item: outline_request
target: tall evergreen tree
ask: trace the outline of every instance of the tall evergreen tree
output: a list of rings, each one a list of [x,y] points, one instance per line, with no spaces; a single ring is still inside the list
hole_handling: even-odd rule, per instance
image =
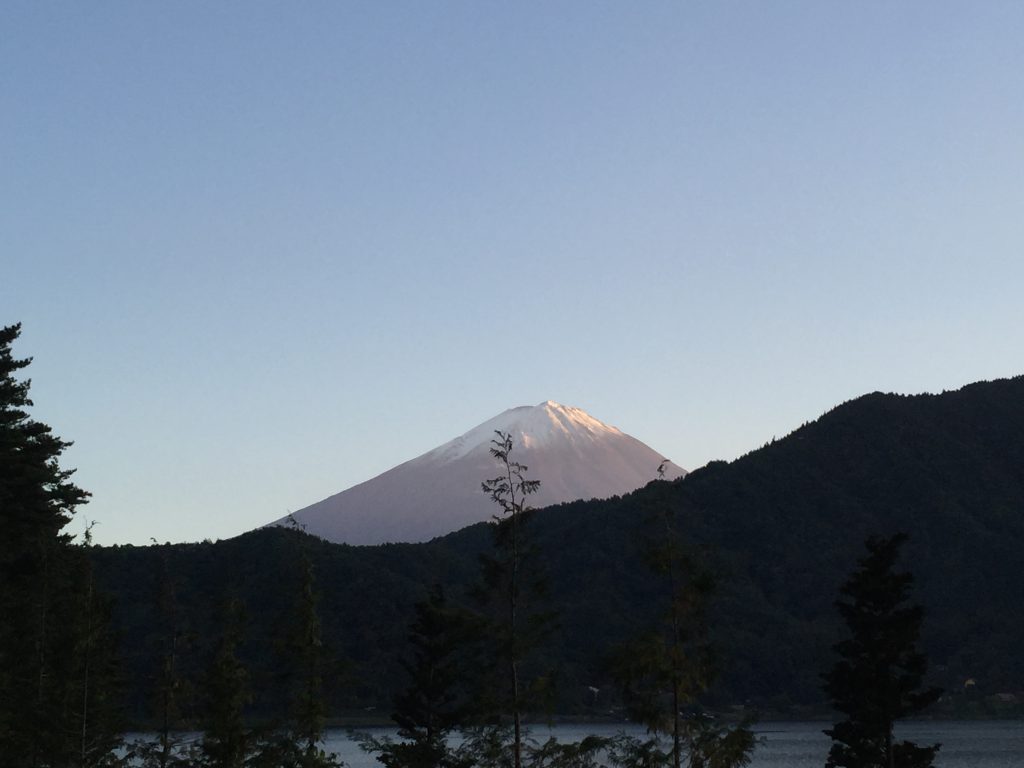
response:
[[[152,634],[148,639],[153,649],[152,655],[153,681],[149,697],[156,723],[156,741],[146,738],[133,743],[133,752],[144,768],[165,768],[188,765],[189,761],[183,742],[174,734],[182,725],[181,708],[188,695],[189,685],[182,668],[189,640],[177,596],[177,587],[170,558],[171,547],[154,543],[160,550],[160,562],[155,582],[154,597],[156,613]]]
[[[242,768],[253,747],[250,734],[244,723],[244,709],[249,700],[249,676],[238,655],[243,640],[244,618],[241,603],[236,599],[229,599],[223,607],[223,629],[207,677],[205,688],[207,702],[204,732],[200,747],[200,764],[208,768]]]
[[[285,654],[280,663],[285,673],[282,688],[288,695],[288,720],[284,728],[279,728],[262,740],[252,764],[254,768],[335,768],[342,764],[324,749],[324,736],[327,708],[323,689],[328,666],[322,635],[322,628],[319,610],[319,597],[308,535],[300,532],[298,561],[299,591],[293,614],[288,622],[291,632],[284,645]],[[301,527],[293,518],[289,518],[294,528]]]
[[[68,634],[76,607],[73,591],[81,572],[76,573],[70,536],[64,531],[76,508],[87,500],[88,494],[70,481],[73,470],[60,469],[59,458],[71,444],[54,435],[50,427],[28,416],[30,380],[19,381],[14,377],[32,361],[13,357],[12,346],[20,333],[20,323],[0,329],[0,530],[0,614],[4,617],[0,624],[0,754],[11,768],[52,765],[68,754],[79,730],[71,721],[72,678],[60,667],[75,657],[75,639]]]
[[[292,710],[293,732],[298,741],[305,760],[304,765],[312,766],[320,758],[326,719],[326,705],[323,692],[325,661],[320,618],[318,609],[319,597],[317,592],[312,559],[304,548],[300,561],[301,579],[301,589],[297,612],[296,633],[293,644],[295,657],[298,662],[299,672],[293,695]]]
[[[469,768],[469,759],[448,746],[449,734],[466,726],[472,710],[468,680],[475,665],[471,652],[479,627],[476,617],[448,601],[440,585],[435,585],[428,597],[415,605],[415,617],[409,632],[411,656],[402,662],[409,679],[408,686],[395,697],[392,719],[398,726],[399,743],[384,739],[368,738],[362,741],[363,750],[377,754],[377,760],[388,768]]]
[[[848,629],[850,636],[833,647],[841,658],[825,676],[825,689],[835,708],[847,717],[824,732],[833,739],[826,768],[930,768],[940,745],[920,747],[908,741],[894,742],[893,728],[896,721],[922,710],[937,700],[942,692],[937,688],[921,688],[927,669],[926,656],[917,648],[924,608],[908,601],[913,578],[909,572],[895,570],[897,560],[907,536],[901,533],[888,538],[870,537],[866,543],[868,553],[841,589],[836,606]]]
[[[91,559],[93,545],[91,522],[86,528],[82,544],[71,552],[74,579],[69,592],[72,601],[68,621],[63,630],[67,638],[62,646],[72,651],[63,659],[68,687],[64,708],[75,735],[69,739],[67,765],[95,768],[116,764],[115,750],[122,744],[122,727],[118,660],[115,641],[111,628],[111,602],[97,586]]]

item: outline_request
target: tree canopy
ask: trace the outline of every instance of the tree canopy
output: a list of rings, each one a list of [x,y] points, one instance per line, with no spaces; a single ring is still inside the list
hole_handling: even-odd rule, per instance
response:
[[[849,636],[834,646],[840,659],[825,676],[825,688],[835,708],[847,717],[824,732],[834,740],[827,763],[828,768],[930,768],[939,746],[919,747],[908,741],[894,742],[893,729],[896,721],[920,711],[936,701],[942,693],[938,688],[922,688],[928,662],[918,646],[924,608],[909,602],[909,592],[913,579],[909,572],[895,570],[896,561],[907,536],[901,533],[888,538],[870,537],[866,543],[868,553],[842,588],[836,606],[849,631]]]
[[[90,495],[70,481],[74,470],[60,468],[60,457],[70,444],[53,434],[49,426],[30,417],[30,380],[15,378],[32,360],[15,358],[12,348],[20,333],[20,324],[0,328],[0,530],[0,658],[0,752],[8,766],[101,765],[118,741],[110,685],[112,674],[112,641],[106,629],[109,606],[94,588],[88,534],[83,547],[72,546],[71,536],[64,532],[75,511]]]

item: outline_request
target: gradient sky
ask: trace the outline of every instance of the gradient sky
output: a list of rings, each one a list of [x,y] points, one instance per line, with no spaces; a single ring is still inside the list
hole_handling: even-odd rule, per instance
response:
[[[11,2],[0,5],[0,324],[25,324],[15,354],[32,357],[34,415],[75,443],[63,462],[95,497],[85,509],[100,543],[194,540],[232,536],[353,485],[443,442],[509,407],[551,399],[577,406],[639,438],[687,469],[740,455],[851,398],[870,391],[933,392],[1024,372],[1024,4],[1017,2],[439,2]]]

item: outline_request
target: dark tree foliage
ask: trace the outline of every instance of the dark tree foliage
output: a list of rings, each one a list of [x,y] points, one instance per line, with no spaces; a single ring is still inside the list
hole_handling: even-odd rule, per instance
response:
[[[441,585],[435,585],[427,598],[416,605],[414,621],[410,628],[409,638],[412,657],[403,663],[411,684],[395,698],[393,719],[398,726],[400,735],[413,741],[431,744],[442,742],[448,734],[464,725],[471,712],[467,686],[472,660],[467,654],[467,649],[479,631],[477,618],[448,602]]]
[[[143,768],[164,768],[189,764],[189,757],[176,733],[184,724],[182,720],[182,706],[188,699],[191,688],[184,672],[184,659],[190,644],[177,594],[178,589],[171,561],[171,546],[159,546],[160,560],[155,580],[154,599],[156,610],[148,645],[153,649],[151,658],[152,684],[148,697],[156,727],[156,741],[142,739],[133,744],[133,755],[141,761]]]
[[[623,644],[613,655],[612,667],[622,690],[625,707],[631,717],[646,726],[651,733],[668,735],[671,740],[668,752],[663,754],[653,742],[637,742],[632,748],[640,756],[647,744],[647,760],[680,768],[685,758],[690,768],[733,768],[749,764],[755,741],[746,721],[736,728],[718,726],[701,712],[700,700],[710,686],[714,673],[713,650],[709,635],[708,610],[714,585],[710,572],[698,562],[681,538],[671,509],[664,507],[654,519],[655,531],[646,549],[648,565],[656,576],[656,591],[650,601],[663,607],[660,620],[649,629]]]
[[[922,687],[928,661],[917,647],[923,615],[922,607],[909,603],[908,596],[913,579],[910,573],[894,570],[901,548],[908,536],[901,533],[888,538],[870,537],[866,543],[868,554],[859,560],[859,567],[839,590],[842,596],[835,604],[849,631],[849,637],[833,647],[840,658],[825,676],[825,689],[833,704],[846,718],[824,732],[834,740],[826,764],[830,768],[929,768],[940,746],[919,747],[908,741],[894,743],[893,730],[895,722],[926,708],[939,698],[941,690]]]
[[[318,608],[319,601],[312,561],[304,551],[300,561],[301,575],[301,590],[297,608],[296,632],[293,641],[294,658],[299,662],[299,675],[294,688],[292,710],[293,731],[306,754],[315,755],[323,738],[326,716],[323,694],[325,661],[321,625]]]
[[[116,764],[115,751],[122,743],[121,697],[120,672],[116,650],[116,642],[110,628],[111,600],[97,588],[91,556],[93,545],[90,524],[86,530],[83,544],[72,551],[74,580],[71,588],[72,602],[69,613],[69,620],[62,631],[66,639],[61,645],[71,651],[64,660],[69,693],[64,709],[75,729],[66,764],[80,766],[103,766]]]
[[[448,602],[441,585],[435,585],[428,597],[415,606],[415,618],[410,627],[409,638],[410,657],[401,664],[408,675],[408,686],[395,697],[392,718],[399,728],[400,743],[384,739],[365,739],[362,743],[363,749],[377,754],[378,761],[389,768],[463,768],[469,761],[448,746],[450,733],[465,728],[473,712],[469,681],[475,670],[474,648],[478,640],[480,629],[479,617]]]
[[[609,761],[602,759],[602,753],[607,753],[612,743],[611,739],[591,735],[584,737],[581,741],[572,743],[560,743],[553,736],[541,744],[530,744],[526,749],[529,768],[601,768],[607,765]],[[613,761],[611,765],[622,765]]]
[[[245,725],[243,711],[250,698],[249,676],[238,655],[244,636],[244,616],[241,604],[236,598],[225,602],[222,615],[223,628],[205,683],[205,692],[207,700],[203,735],[200,747],[200,763],[207,768],[242,768],[253,747],[251,735]]]
[[[686,715],[695,712],[698,696],[706,691],[710,677],[711,648],[708,642],[705,615],[711,581],[701,574],[683,575],[677,562],[674,573],[667,575],[670,586],[666,598],[668,605],[661,625],[638,635],[618,649],[613,663],[617,677],[622,687],[623,700],[630,717],[644,724],[650,731],[670,735],[672,744],[670,752],[673,764],[678,768],[683,755],[687,724]]]
[[[284,624],[290,629],[280,664],[285,673],[280,690],[287,693],[288,717],[285,725],[264,737],[256,748],[256,754],[251,763],[252,768],[336,768],[342,764],[324,749],[324,732],[326,721],[325,676],[329,674],[327,654],[324,646],[319,608],[320,597],[313,562],[309,551],[310,537],[300,534],[298,556],[299,586],[297,599]],[[301,527],[291,517],[293,528]]]
[[[0,752],[6,766],[102,765],[117,742],[109,684],[113,662],[107,619],[110,607],[94,586],[88,539],[85,547],[74,547],[65,529],[77,507],[86,501],[89,495],[70,481],[73,470],[60,469],[59,457],[71,444],[55,436],[47,425],[30,418],[29,380],[18,381],[14,376],[31,363],[29,359],[14,359],[11,348],[20,333],[20,324],[0,329],[0,531],[0,676]]]

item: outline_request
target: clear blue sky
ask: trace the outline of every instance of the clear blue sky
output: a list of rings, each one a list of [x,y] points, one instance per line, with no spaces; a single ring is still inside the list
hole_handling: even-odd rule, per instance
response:
[[[101,543],[193,540],[231,536],[357,483],[439,444],[509,407],[551,399],[577,406],[639,438],[686,468],[735,457],[865,391],[939,392],[974,381],[1024,373],[1024,8],[1021,2],[667,2],[663,3],[315,2],[29,2],[0,5],[0,324],[25,323],[17,354],[31,357],[35,415],[75,442],[65,462],[95,497],[86,510]]]

